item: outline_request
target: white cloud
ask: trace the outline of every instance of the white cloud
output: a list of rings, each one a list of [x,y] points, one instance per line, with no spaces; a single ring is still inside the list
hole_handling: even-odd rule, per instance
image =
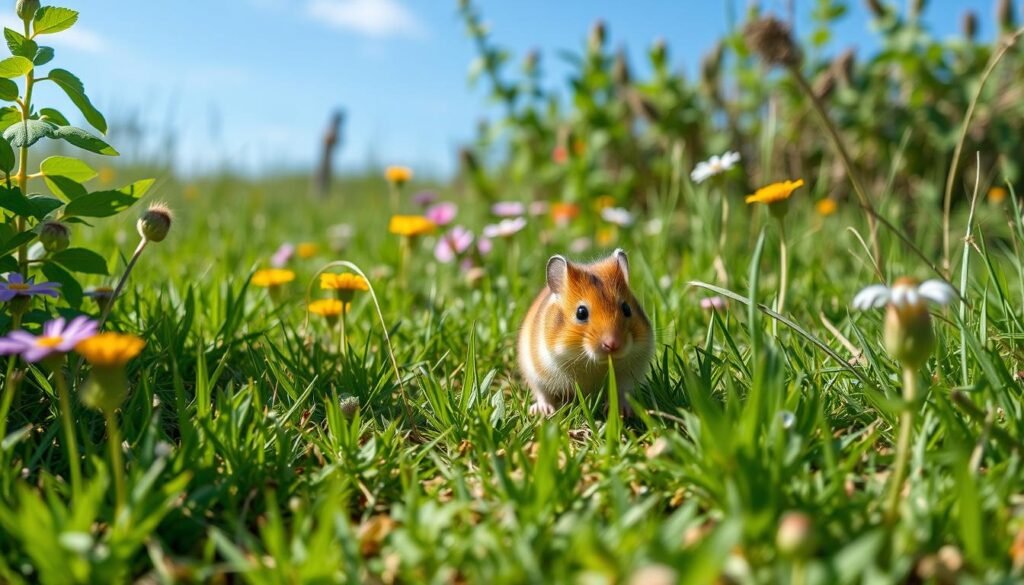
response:
[[[77,23],[73,28],[51,35],[39,35],[35,40],[40,45],[52,45],[86,53],[98,54],[108,51],[110,45],[101,35]],[[0,21],[0,27],[10,28],[16,31],[22,32],[24,26],[21,20],[10,16],[1,16]]]
[[[397,0],[310,0],[307,9],[308,16],[329,26],[376,38],[400,37],[409,38],[422,37],[425,33],[425,28],[415,16]]]

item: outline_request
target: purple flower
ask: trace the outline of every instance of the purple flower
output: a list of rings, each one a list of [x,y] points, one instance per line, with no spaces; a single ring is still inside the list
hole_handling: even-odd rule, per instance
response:
[[[415,194],[412,199],[414,203],[423,208],[428,207],[438,199],[437,193],[430,191],[423,191]]]
[[[490,253],[493,248],[493,244],[492,240],[487,237],[481,236],[477,241],[477,248],[481,256],[482,255],[486,255]]]
[[[513,201],[497,202],[490,208],[493,215],[500,217],[516,217],[524,215],[525,211],[525,207],[522,203]]]
[[[38,362],[55,354],[65,354],[72,350],[78,343],[97,334],[99,323],[85,316],[78,316],[69,323],[62,317],[47,322],[44,326],[42,335],[36,336],[21,330],[15,331],[0,339],[0,355],[8,355],[15,354],[19,355],[26,361],[32,363]]]
[[[455,203],[447,202],[442,202],[432,206],[426,210],[425,215],[427,218],[439,226],[443,226],[452,222],[457,214],[458,208]]]
[[[489,225],[484,227],[483,232],[484,236],[488,238],[506,237],[510,237],[525,228],[527,222],[524,217],[518,217],[514,219],[506,219],[496,224]]]
[[[6,302],[11,300],[17,296],[23,296],[30,297],[36,295],[46,295],[54,298],[58,297],[58,288],[62,285],[54,282],[45,282],[37,284],[34,281],[34,277],[30,277],[26,282],[21,273],[13,272],[7,275],[7,282],[0,282],[0,301]]]
[[[280,245],[280,247],[275,251],[270,260],[271,267],[280,268],[288,264],[291,260],[295,252],[295,246],[287,242]]]
[[[470,248],[474,239],[474,234],[462,226],[456,226],[451,230],[442,236],[439,240],[435,247],[434,254],[437,260],[444,263],[450,263],[463,254]]]

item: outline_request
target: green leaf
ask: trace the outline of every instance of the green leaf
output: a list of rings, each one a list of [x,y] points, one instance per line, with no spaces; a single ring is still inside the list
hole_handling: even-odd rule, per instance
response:
[[[53,47],[41,46],[38,49],[33,59],[34,66],[42,66],[53,60],[55,53]]]
[[[0,258],[0,273],[4,273],[9,272],[18,271],[19,267],[16,258],[12,255],[7,255]]]
[[[36,232],[29,230],[16,234],[0,245],[0,255],[6,254],[14,250],[20,246],[32,242],[37,236]]]
[[[15,155],[13,149],[7,140],[0,140],[0,171],[6,174],[10,174],[15,165]]]
[[[0,132],[4,131],[12,125],[21,121],[21,112],[14,106],[7,106],[0,109]]]
[[[40,171],[46,178],[55,177],[65,177],[79,183],[85,183],[96,177],[98,173],[84,162],[74,158],[62,156],[52,156],[40,162]]]
[[[81,305],[83,298],[83,291],[81,286],[72,274],[57,264],[50,262],[46,262],[42,267],[42,271],[48,280],[62,284],[60,294],[72,307],[77,307]]]
[[[155,179],[144,179],[118,190],[101,191],[90,193],[77,198],[67,204],[63,213],[68,216],[103,217],[114,215],[126,209],[132,205],[147,192],[154,183]]]
[[[62,139],[82,149],[98,154],[113,156],[120,154],[111,146],[101,139],[80,128],[69,126],[64,126],[56,129],[53,134],[53,137]]]
[[[18,85],[9,79],[0,78],[0,100],[7,101],[15,101],[19,97],[20,91]]]
[[[44,177],[44,180],[52,193],[56,195],[61,196],[68,200],[72,200],[87,194],[88,190],[83,185],[72,179],[58,175],[51,177]]]
[[[0,77],[5,78],[11,78],[20,77],[26,74],[33,69],[33,62],[27,58],[19,56],[12,56],[0,61]]]
[[[37,219],[42,220],[46,218],[50,213],[64,205],[64,201],[48,195],[34,194],[28,197],[31,211],[31,215]]]
[[[41,108],[39,111],[41,119],[46,119],[60,126],[70,126],[71,124],[61,112],[52,108]]]
[[[44,137],[55,137],[58,127],[51,122],[33,119],[19,121],[11,125],[4,131],[3,136],[14,148],[20,148],[26,146],[30,146],[34,144]]]
[[[61,87],[72,101],[79,109],[90,124],[102,133],[107,132],[107,123],[104,117],[93,105],[86,95],[83,83],[73,74],[63,69],[53,69],[49,74],[49,79]]]
[[[57,262],[69,270],[75,272],[102,275],[109,275],[109,271],[106,260],[95,252],[84,248],[68,248],[51,256],[51,260]]]
[[[9,188],[0,186],[0,207],[17,215],[24,216],[33,216],[30,200],[22,194],[20,188],[16,187]]]
[[[35,35],[44,34],[53,34],[67,29],[74,25],[78,20],[79,12],[65,8],[47,6],[39,9],[35,14],[33,30]]]
[[[19,56],[31,59],[35,57],[39,46],[33,41],[15,30],[5,27],[4,32],[4,36],[12,55]]]

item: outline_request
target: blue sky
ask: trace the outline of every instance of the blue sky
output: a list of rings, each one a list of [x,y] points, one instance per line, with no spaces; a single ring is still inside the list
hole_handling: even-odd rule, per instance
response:
[[[80,22],[68,34],[47,38],[58,50],[55,63],[81,76],[92,99],[114,124],[136,122],[150,133],[148,141],[137,147],[123,134],[114,136],[115,145],[125,154],[158,152],[165,136],[174,135],[173,152],[181,171],[194,174],[227,165],[254,173],[309,166],[315,158],[320,134],[331,109],[340,105],[348,111],[348,131],[340,162],[347,168],[362,168],[369,162],[406,164],[425,174],[445,174],[453,168],[457,146],[471,138],[478,120],[491,112],[482,88],[470,89],[465,78],[474,52],[456,13],[456,0],[66,0],[63,5],[82,11]],[[726,7],[731,1],[741,10],[747,0],[564,0],[484,0],[477,2],[497,41],[518,56],[535,47],[542,50],[548,82],[561,82],[566,74],[554,51],[579,48],[592,23],[600,17],[608,23],[612,46],[627,45],[636,63],[654,38],[667,39],[675,65],[692,72],[700,57],[726,29]],[[991,0],[930,0],[927,22],[941,36],[957,34],[961,12],[971,7],[982,17],[981,38],[992,36]],[[874,47],[867,18],[860,0],[850,0],[851,10],[839,29],[835,46],[857,45],[864,51]],[[58,103],[66,113],[74,110],[50,87],[36,96],[36,103]],[[799,13],[809,10],[814,0],[794,0]],[[782,10],[786,1],[764,0],[768,9]]]

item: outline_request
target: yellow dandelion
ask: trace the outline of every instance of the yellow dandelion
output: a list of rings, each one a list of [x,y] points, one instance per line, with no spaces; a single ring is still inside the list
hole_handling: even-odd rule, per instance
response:
[[[1003,203],[1006,200],[1008,193],[1006,189],[1000,186],[994,186],[988,191],[987,196],[989,203],[996,205]]]
[[[832,198],[824,198],[815,203],[815,208],[817,213],[822,216],[828,216],[834,214],[837,210],[837,203]]]
[[[800,179],[796,181],[787,181],[775,183],[758,189],[754,194],[747,196],[745,201],[749,204],[756,203],[770,204],[786,200],[790,197],[793,192],[804,185],[804,181]]]
[[[296,253],[300,259],[311,259],[319,253],[319,245],[312,242],[304,242],[297,245]]]
[[[351,309],[351,303],[343,303],[339,300],[335,299],[319,299],[309,303],[308,308],[310,312],[324,317],[329,320],[333,320],[341,316],[343,312],[348,313]]]
[[[272,268],[260,270],[254,273],[252,277],[251,282],[254,286],[274,288],[291,282],[295,279],[295,273],[287,269]]]
[[[605,227],[598,230],[596,234],[595,240],[599,246],[605,247],[610,245],[616,241],[616,232],[614,229]]]
[[[388,166],[385,171],[385,176],[388,182],[392,183],[398,186],[403,185],[411,180],[413,173],[410,168],[402,166]]]
[[[116,173],[115,169],[109,166],[101,166],[98,172],[98,176],[99,180],[102,185],[110,185],[115,181],[116,177]]]
[[[338,291],[342,290],[353,291],[368,291],[369,287],[367,281],[361,276],[351,273],[343,273],[339,274],[333,273],[325,273],[320,275],[321,289]]]
[[[389,231],[393,234],[410,237],[424,235],[432,233],[436,230],[436,224],[427,218],[422,216],[412,215],[395,215],[390,218]]]
[[[144,340],[134,335],[105,332],[82,341],[75,346],[75,350],[90,364],[99,368],[120,368],[140,353],[146,344]]]

